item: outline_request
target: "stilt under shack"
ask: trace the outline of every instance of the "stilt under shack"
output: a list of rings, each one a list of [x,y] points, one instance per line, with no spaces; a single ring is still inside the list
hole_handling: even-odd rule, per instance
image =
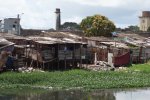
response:
[[[86,45],[88,44],[84,44],[77,42],[78,43],[74,42],[73,43],[67,42],[55,42],[44,40],[35,40],[37,41],[32,41],[31,45],[33,46],[30,48],[32,52],[33,53],[29,54],[31,59],[33,60],[32,65],[34,65],[34,61],[36,61],[37,64],[36,65],[37,68],[41,67],[43,69],[52,69],[50,68],[51,66],[53,70],[54,69],[60,70],[60,69],[64,70],[72,68],[76,68],[78,66],[75,66],[79,63],[81,69],[83,61],[84,60],[86,60],[86,50],[85,48],[88,47],[83,45]],[[45,55],[44,52],[47,52]],[[83,46],[84,46],[84,48],[83,50]],[[56,67],[57,65],[57,68]]]
[[[58,62],[58,68],[57,68],[58,70],[60,66],[59,65],[59,61],[60,63],[59,58],[57,54],[57,60],[58,58],[57,64]],[[57,51],[59,55],[59,43],[58,45],[58,48]]]

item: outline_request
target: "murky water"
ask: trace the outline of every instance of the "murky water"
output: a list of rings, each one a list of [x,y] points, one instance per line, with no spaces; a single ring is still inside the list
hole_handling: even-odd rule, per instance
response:
[[[14,90],[6,89],[8,90],[1,89],[0,92],[0,100],[150,100],[150,89],[142,89],[118,90],[94,90],[90,92],[79,90],[63,90],[59,91],[41,90],[36,89],[30,90],[24,89]]]

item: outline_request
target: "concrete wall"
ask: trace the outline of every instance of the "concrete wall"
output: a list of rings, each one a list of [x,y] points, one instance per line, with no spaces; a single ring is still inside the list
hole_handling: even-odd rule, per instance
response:
[[[147,30],[150,26],[150,17],[140,17],[140,30],[143,31],[147,31]]]
[[[88,40],[87,42],[89,46],[91,46],[95,47],[96,45],[96,41]]]
[[[4,19],[4,32],[12,32],[16,34],[17,33],[19,33],[20,28],[19,24],[20,26],[20,19],[16,18],[7,18],[9,19]]]

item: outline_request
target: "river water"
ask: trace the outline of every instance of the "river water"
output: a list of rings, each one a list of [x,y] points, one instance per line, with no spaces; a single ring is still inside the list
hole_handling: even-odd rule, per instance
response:
[[[93,90],[89,92],[90,91],[76,90],[52,90],[47,90],[31,89],[33,90],[25,89],[20,89],[16,90],[8,89],[1,89],[0,92],[0,100],[150,100],[150,89],[133,89],[115,90]]]

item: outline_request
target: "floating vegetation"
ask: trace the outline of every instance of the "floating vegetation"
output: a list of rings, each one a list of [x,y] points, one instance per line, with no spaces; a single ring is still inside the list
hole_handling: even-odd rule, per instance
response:
[[[86,89],[101,89],[120,88],[124,88],[143,87],[150,87],[150,73],[148,73],[144,71],[140,71],[136,72],[131,68],[128,69],[132,71],[125,71],[111,71],[99,72],[82,70],[78,70],[62,71],[64,72],[59,71],[53,72],[47,72],[41,73],[43,72],[24,73],[9,72],[3,73],[0,76],[0,88],[12,88],[29,87],[40,88],[53,89],[65,89],[74,88],[78,87]]]

